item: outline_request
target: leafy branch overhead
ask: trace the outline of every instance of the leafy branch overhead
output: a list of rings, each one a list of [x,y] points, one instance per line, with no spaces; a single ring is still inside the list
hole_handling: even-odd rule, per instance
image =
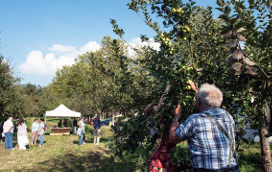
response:
[[[229,2],[224,3],[224,1],[218,0],[217,3],[220,7],[216,8],[223,13],[219,16],[224,22],[223,30],[220,35],[227,41],[226,46],[230,49],[227,52],[230,56],[227,61],[229,63],[235,63],[230,67],[236,71],[235,75],[241,75],[244,70],[246,74],[254,75],[258,74],[258,70],[264,74],[267,78],[271,78],[263,69],[262,71],[260,64],[253,60],[258,58],[253,56],[251,57],[252,53],[250,49],[252,42],[252,40],[248,40],[241,33],[249,29],[246,21],[250,19],[243,17],[243,15],[240,15],[241,13],[246,14],[253,11],[245,11],[246,8],[243,1],[236,1],[235,5],[237,10],[236,9],[237,14],[230,16],[231,12],[231,8]],[[247,54],[244,49],[248,50],[250,51],[246,51],[251,54],[249,55]],[[264,16],[269,17],[269,14]],[[268,46],[267,49],[272,48]],[[258,41],[257,39],[253,41]],[[252,35],[248,35],[249,37]]]

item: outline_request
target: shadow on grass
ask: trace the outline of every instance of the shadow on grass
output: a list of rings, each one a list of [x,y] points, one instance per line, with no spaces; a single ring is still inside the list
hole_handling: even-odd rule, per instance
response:
[[[118,172],[125,172],[123,171],[130,172],[135,171],[135,164],[128,160],[117,161],[113,158],[109,156],[109,155],[113,154],[108,150],[103,148],[99,148],[99,150],[90,152],[83,153],[79,155],[78,155],[74,153],[68,153],[43,162],[37,164],[37,168],[40,168],[38,169],[36,170],[44,171],[88,171],[92,172],[94,171],[113,172],[111,171]],[[32,169],[35,171],[36,169]]]

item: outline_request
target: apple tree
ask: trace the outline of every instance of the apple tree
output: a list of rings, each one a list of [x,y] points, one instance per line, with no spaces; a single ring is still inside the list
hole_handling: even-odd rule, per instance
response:
[[[116,138],[121,137],[132,147],[119,145],[117,147],[117,154],[121,154],[123,150],[129,151],[133,151],[139,142],[144,142],[149,146],[148,150],[154,148],[154,143],[148,131],[150,129],[152,121],[159,121],[156,126],[156,130],[160,133],[162,138],[167,140],[167,132],[170,125],[174,107],[179,103],[183,105],[184,120],[187,116],[194,112],[194,92],[190,90],[186,89],[186,81],[191,80],[196,81],[197,85],[207,82],[215,84],[223,91],[224,97],[223,107],[234,115],[237,114],[237,110],[241,109],[240,116],[247,114],[246,118],[237,117],[239,137],[243,132],[245,121],[252,121],[255,127],[259,128],[264,166],[265,171],[270,171],[270,150],[268,140],[264,137],[267,133],[264,124],[266,124],[266,118],[264,114],[264,108],[268,106],[271,102],[271,62],[269,59],[271,52],[271,1],[217,1],[218,9],[221,13],[218,19],[213,18],[213,11],[212,7],[205,8],[198,6],[192,0],[185,4],[181,1],[167,0],[148,0],[146,1],[132,0],[128,5],[130,9],[135,11],[144,21],[147,25],[154,29],[157,34],[154,39],[161,44],[160,51],[155,51],[149,48],[144,52],[145,59],[140,62],[149,70],[151,75],[159,80],[158,90],[162,95],[165,85],[170,84],[171,88],[164,100],[164,105],[156,113],[152,114],[148,120],[141,116],[136,117],[129,122],[118,128],[113,128],[116,134]],[[122,38],[124,33],[115,22],[112,22],[115,33]],[[149,164],[148,159],[150,155],[150,151],[145,151],[141,157],[147,158],[143,162],[143,166]],[[161,25],[152,18],[155,15],[162,20]],[[181,162],[178,162],[180,167],[190,169]],[[141,35],[142,40],[148,40],[147,36]],[[236,139],[241,141],[241,136]],[[175,150],[182,152],[182,149]],[[182,159],[186,159],[185,154]],[[251,101],[253,97],[255,101]]]

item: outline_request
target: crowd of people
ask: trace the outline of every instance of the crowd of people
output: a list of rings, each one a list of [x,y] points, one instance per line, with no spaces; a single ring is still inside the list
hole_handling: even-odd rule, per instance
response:
[[[37,143],[38,138],[39,138],[39,142],[38,146],[41,147],[44,145],[44,136],[46,128],[46,124],[44,122],[44,118],[40,118],[40,121],[37,117],[34,121],[31,126],[31,131],[32,135],[31,142],[29,142],[27,129],[27,125],[25,123],[23,118],[21,118],[16,125],[17,131],[17,143],[19,147],[19,150],[26,150],[27,145],[31,144],[32,145],[36,145]],[[5,142],[5,149],[8,150],[14,150],[13,139],[14,130],[13,117],[10,117],[4,121],[1,126],[0,134],[1,136],[0,138],[1,142]],[[78,135],[79,137],[79,141],[78,145],[82,147],[85,143],[85,128],[84,117],[81,117],[78,123],[76,118],[74,118],[72,122],[73,128],[73,133]],[[94,143],[95,145],[99,145],[99,143],[101,135],[101,131],[100,129],[103,123],[101,122],[99,117],[96,117],[94,123],[93,122],[94,128]],[[67,119],[65,119],[64,122],[64,127],[67,127],[68,123]],[[60,120],[59,124],[58,122],[58,127],[60,126],[61,127],[62,120]]]
[[[14,150],[13,139],[14,130],[13,117],[10,117],[6,120],[5,120],[1,126],[1,141],[5,141],[5,149],[8,150]],[[36,118],[31,126],[31,130],[32,136],[31,145],[35,145],[37,143],[37,139],[39,136],[39,145],[37,146],[42,147],[44,141],[45,126],[44,119],[40,117],[40,122],[38,118]],[[19,150],[26,150],[26,146],[29,145],[29,141],[28,137],[27,126],[25,123],[23,118],[21,118],[16,125],[17,131],[17,141],[19,148]]]

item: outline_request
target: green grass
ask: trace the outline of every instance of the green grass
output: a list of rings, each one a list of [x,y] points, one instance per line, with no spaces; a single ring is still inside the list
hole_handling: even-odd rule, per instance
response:
[[[17,143],[16,134],[14,136],[14,143],[16,150],[12,151],[8,150],[4,150],[4,143],[0,143],[0,171],[50,171],[54,172],[63,171],[80,171],[123,172],[130,172],[136,171],[137,161],[138,163],[137,156],[139,156],[139,151],[131,154],[127,152],[123,154],[124,158],[112,158],[113,152],[107,145],[108,140],[112,133],[109,126],[102,126],[102,138],[99,146],[95,146],[93,143],[93,126],[89,125],[86,125],[86,144],[83,146],[78,146],[79,137],[72,134],[69,136],[50,136],[50,128],[54,128],[59,120],[60,119],[49,118],[47,121],[48,128],[46,132],[44,147],[38,147],[37,145],[31,146],[25,151],[19,151]],[[251,172],[262,171],[262,164],[259,143],[248,143],[240,146],[238,160],[241,172]],[[31,141],[30,127],[34,120],[34,118],[25,119],[28,127],[28,133],[29,141]],[[186,143],[181,146],[183,147],[187,147]]]
[[[50,136],[50,126],[55,126],[58,120],[48,120],[47,125],[49,126],[47,131],[46,131],[44,147],[38,147],[37,145],[31,146],[25,151],[18,151],[18,145],[15,146],[16,150],[12,151],[8,150],[4,150],[4,143],[0,143],[0,163],[1,161],[0,171],[70,171],[134,171],[135,167],[133,161],[125,161],[118,159],[112,159],[113,154],[112,150],[107,146],[107,142],[112,133],[109,126],[102,126],[102,138],[99,146],[95,146],[93,143],[93,126],[86,125],[86,144],[83,146],[78,146],[78,142],[79,140],[78,136],[72,134],[69,136]],[[27,119],[26,123],[29,129],[33,122],[33,118]],[[31,134],[29,131],[28,136],[31,142]],[[14,144],[16,144],[16,135],[14,135]]]

